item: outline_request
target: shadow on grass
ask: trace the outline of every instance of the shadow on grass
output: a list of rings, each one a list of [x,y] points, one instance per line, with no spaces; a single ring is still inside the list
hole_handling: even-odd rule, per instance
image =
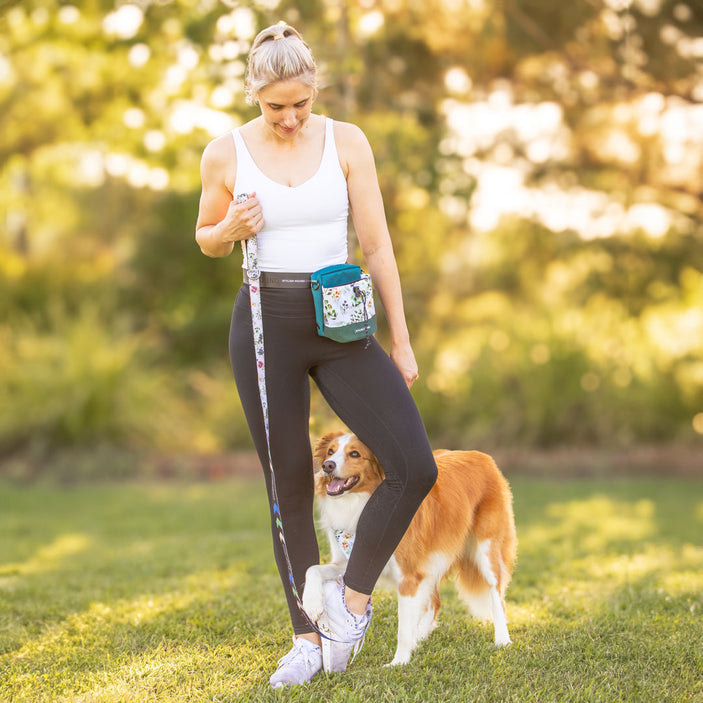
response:
[[[219,484],[91,487],[60,491],[40,488],[11,489],[0,496],[0,585],[2,589],[0,663],[7,674],[0,683],[0,700],[133,701],[275,700],[281,696],[268,690],[268,676],[289,645],[290,630],[271,551],[265,491],[261,482],[238,481]],[[440,625],[405,668],[384,669],[395,648],[397,622],[393,594],[377,593],[375,621],[364,649],[347,675],[318,676],[308,688],[285,692],[285,700],[365,701],[464,700],[693,700],[700,695],[703,644],[700,626],[703,556],[698,539],[703,515],[700,481],[622,480],[607,482],[514,479],[513,484],[520,547],[518,567],[507,598],[514,646],[496,651],[490,626],[468,619],[450,584],[444,587]]]

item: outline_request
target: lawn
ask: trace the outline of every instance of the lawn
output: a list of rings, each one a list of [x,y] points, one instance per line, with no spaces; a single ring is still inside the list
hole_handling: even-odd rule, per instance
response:
[[[553,480],[512,478],[520,543],[518,567],[507,597],[513,646],[496,651],[489,626],[467,618],[450,585],[444,586],[440,625],[405,668],[385,669],[395,646],[396,615],[392,594],[380,591],[375,598],[375,619],[363,650],[346,675],[319,676],[308,686],[281,693],[270,692],[267,681],[279,658],[290,646],[290,632],[271,553],[265,495],[261,481],[239,479],[215,483],[136,483],[65,488],[0,485],[0,698],[1,702],[40,701],[143,703],[153,701],[415,701],[653,701],[703,701],[703,481],[696,479]]]

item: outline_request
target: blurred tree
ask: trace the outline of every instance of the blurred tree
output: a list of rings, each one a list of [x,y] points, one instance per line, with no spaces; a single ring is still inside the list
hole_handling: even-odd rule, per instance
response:
[[[359,124],[371,139],[404,283],[408,315],[423,373],[415,391],[431,431],[448,443],[541,443],[695,439],[693,418],[703,413],[703,224],[703,112],[703,7],[694,0],[600,0],[571,4],[550,0],[254,0],[142,0],[126,1],[6,0],[0,3],[0,310],[0,356],[20,365],[51,336],[71,335],[66,313],[77,317],[76,328],[105,324],[98,341],[116,337],[131,351],[134,339],[149,353],[124,356],[147,376],[152,365],[172,370],[173,395],[185,399],[182,418],[172,425],[183,439],[188,433],[187,409],[217,407],[219,428],[227,406],[195,369],[207,368],[217,379],[226,363],[225,334],[238,277],[239,256],[215,262],[200,255],[193,240],[200,154],[207,141],[258,114],[244,102],[243,77],[249,43],[260,27],[282,19],[298,26],[314,49],[324,75],[319,110]],[[52,442],[80,442],[82,436],[130,439],[129,414],[114,415],[119,431],[110,432],[109,402],[101,402],[101,421],[91,424],[84,409],[74,415],[80,429],[46,431]],[[210,448],[240,440],[242,432],[207,434],[200,425],[192,440]],[[23,374],[6,402],[42,394],[21,390],[32,374]],[[140,406],[146,401],[137,384],[123,384]],[[8,346],[12,328],[32,342]],[[17,433],[16,419],[0,422],[0,433]],[[134,437],[142,438],[143,413],[134,415]],[[61,302],[62,315],[49,309],[48,300]],[[112,383],[102,383],[95,392],[108,393]],[[100,309],[86,312],[86,299]],[[130,406],[123,391],[118,405]]]

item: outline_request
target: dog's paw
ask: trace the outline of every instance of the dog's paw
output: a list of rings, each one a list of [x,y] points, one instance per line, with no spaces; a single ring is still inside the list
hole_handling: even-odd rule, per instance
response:
[[[306,581],[302,596],[303,607],[308,616],[315,622],[319,619],[323,612],[324,608],[324,603],[323,582],[316,570],[318,567],[313,566],[308,569],[306,573]]]
[[[391,662],[385,665],[386,668],[405,665],[409,662],[410,658],[410,654],[404,655],[400,655],[396,654]]]
[[[303,599],[303,608],[313,622],[317,622],[323,613],[324,607],[324,601],[321,597],[313,596],[306,597],[304,594]]]

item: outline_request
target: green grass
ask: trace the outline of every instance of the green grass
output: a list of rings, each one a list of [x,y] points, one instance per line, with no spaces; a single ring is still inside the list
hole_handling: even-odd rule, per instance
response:
[[[290,644],[290,632],[267,531],[267,509],[262,482],[239,480],[216,484],[132,484],[65,488],[0,486],[0,698],[1,702],[40,701],[145,703],[151,701],[440,701],[703,701],[703,483],[699,480],[635,479],[604,481],[558,481],[521,478],[512,480],[520,542],[519,563],[507,598],[513,646],[496,651],[489,626],[467,618],[450,585],[444,587],[440,625],[405,668],[385,669],[395,646],[396,615],[392,594],[380,591],[375,598],[375,619],[364,649],[346,675],[319,676],[308,686],[277,694],[268,689],[268,676]]]

